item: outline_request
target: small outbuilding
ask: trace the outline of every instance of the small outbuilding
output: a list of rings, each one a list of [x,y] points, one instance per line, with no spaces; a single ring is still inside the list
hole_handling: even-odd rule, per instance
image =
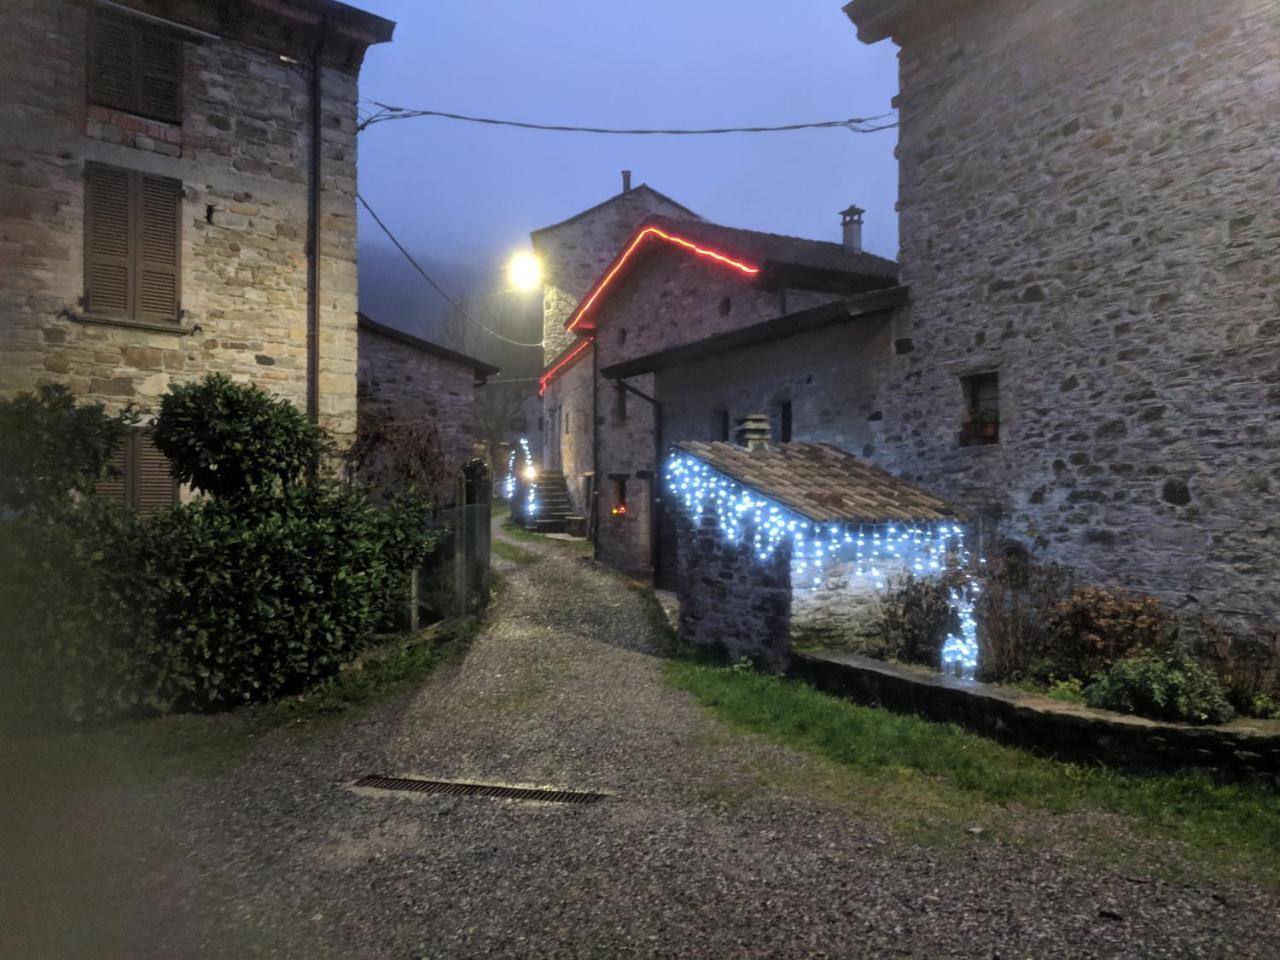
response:
[[[673,446],[665,468],[668,497],[677,509],[677,591],[680,602],[679,630],[682,640],[731,662],[746,657],[769,669],[786,670],[793,640],[812,644],[867,631],[876,617],[876,596],[907,572],[924,577],[938,575],[965,554],[966,526],[956,511],[944,501],[833,445],[818,443],[771,441],[767,415],[748,416],[741,428],[742,446],[721,442],[681,442]],[[976,664],[976,642],[968,598],[956,595],[961,635],[949,637],[943,655],[944,669],[969,676]]]

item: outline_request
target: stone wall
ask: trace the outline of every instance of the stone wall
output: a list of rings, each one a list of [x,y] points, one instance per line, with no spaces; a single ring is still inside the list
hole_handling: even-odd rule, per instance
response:
[[[580,515],[589,516],[590,508],[585,495],[587,478],[593,469],[595,425],[593,417],[593,365],[591,348],[587,348],[575,362],[549,383],[541,404],[542,432],[542,464],[544,468],[559,469],[563,472],[572,506]],[[557,408],[561,410],[561,421],[554,437],[550,432],[553,428],[551,411]],[[570,431],[565,432],[563,419],[567,415]]]
[[[790,656],[790,550],[784,546],[779,548],[768,562],[759,562],[752,553],[750,530],[738,546],[724,539],[712,512],[699,519],[681,514],[676,527],[679,542],[678,591],[680,598],[679,639],[724,662],[733,663],[746,656],[763,668],[781,672],[788,667]]]
[[[18,0],[0,37],[0,163],[6,186],[0,206],[0,349],[0,394],[8,396],[44,383],[60,383],[115,410],[131,401],[149,412],[170,383],[220,370],[306,405],[307,169],[310,145],[306,26],[261,17],[242,21],[217,39],[184,42],[183,123],[165,124],[86,104],[85,43],[89,6],[69,0]],[[87,321],[83,316],[84,170],[89,160],[178,179],[184,184],[181,230],[181,320],[171,327],[147,328]],[[343,441],[353,435],[356,415],[356,76],[363,48],[335,42],[322,73],[323,174],[319,393],[321,422]],[[189,3],[195,23],[220,32],[217,3]],[[282,53],[305,61],[282,63]]]
[[[390,417],[398,419],[431,421],[438,431],[444,473],[450,478],[438,493],[439,502],[451,503],[454,497],[454,481],[467,461],[476,456],[474,423],[475,375],[472,368],[438,356],[366,328],[359,330],[358,407],[362,423],[368,417]]]
[[[646,217],[655,214],[688,219],[691,213],[643,184],[561,223],[536,231],[531,235],[534,249],[542,262],[544,281],[544,365],[548,363],[576,338],[563,327],[566,321]]]
[[[848,649],[873,652],[883,647],[881,624],[882,611],[879,596],[872,582],[865,577],[857,575],[855,561],[832,561],[823,566],[821,585],[796,590],[791,605],[791,638],[797,646],[817,646],[830,649]]]
[[[1277,622],[1280,606],[1280,197],[1280,15],[1274,0],[1150,0],[986,0],[924,36],[905,36],[901,58],[901,267],[913,300],[896,321],[894,385],[884,396],[885,440],[877,455],[882,465],[982,514],[1047,557],[1074,565],[1094,581],[1122,584],[1256,628]],[[962,448],[956,438],[964,410],[960,376],[989,370],[1000,374],[1000,444]]]

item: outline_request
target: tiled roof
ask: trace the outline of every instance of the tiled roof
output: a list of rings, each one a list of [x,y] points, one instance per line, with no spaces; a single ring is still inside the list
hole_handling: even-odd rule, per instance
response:
[[[765,449],[753,450],[723,442],[686,442],[676,443],[676,448],[696,457],[714,469],[815,522],[855,523],[926,522],[958,518],[958,512],[944,501],[843,450],[827,444],[770,442]]]
[[[869,253],[851,251],[840,243],[823,241],[729,227],[700,220],[689,220],[655,215],[646,219],[642,226],[655,225],[693,241],[726,250],[736,257],[770,265],[796,267],[812,270],[849,274],[895,281],[898,275],[898,265],[893,261]]]
[[[364,313],[358,312],[358,328],[392,339],[450,362],[472,369],[478,379],[482,381],[487,377],[496,375],[501,371],[498,367],[389,326],[374,321]]]

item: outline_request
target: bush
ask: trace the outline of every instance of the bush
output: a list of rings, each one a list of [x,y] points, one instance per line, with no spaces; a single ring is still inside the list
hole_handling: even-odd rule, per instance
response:
[[[1049,619],[1050,644],[1046,651],[1047,667],[1054,677],[1087,679],[1138,651],[1157,651],[1169,648],[1177,640],[1177,623],[1154,598],[1134,596],[1122,591],[1086,586],[1077,590],[1064,602],[1055,607]]]
[[[295,691],[331,674],[363,647],[404,595],[406,572],[423,560],[431,545],[423,504],[375,507],[359,492],[332,482],[317,482],[283,499],[261,491],[232,499],[205,500],[159,514],[137,530],[124,566],[128,575],[113,578],[112,588],[135,615],[130,632],[135,639],[132,684],[137,706],[159,711],[227,706]]]
[[[974,610],[979,646],[979,679],[990,681],[1007,681],[1023,679],[1050,680],[1055,671],[1046,668],[1054,642],[1050,625],[1051,610],[1071,593],[1073,578],[1070,568],[1055,564],[1035,564],[1020,550],[1008,546],[1002,552],[975,566],[971,572],[981,584]],[[1057,679],[1067,679],[1063,673]]]
[[[939,668],[942,648],[947,636],[960,631],[959,617],[951,602],[950,595],[956,574],[950,574],[934,578],[922,578],[907,572],[881,599],[881,624],[884,640],[884,654],[887,658]]]
[[[0,404],[0,506],[14,511],[49,510],[65,505],[73,492],[91,493],[99,480],[109,474],[112,456],[124,439],[126,429],[138,418],[129,410],[112,418],[101,404],[78,405],[67,387],[43,386],[37,394],[26,393]]]
[[[232,496],[266,487],[288,486],[313,469],[330,447],[324,433],[291,403],[249,384],[237,384],[223,374],[212,374],[199,381],[173,386],[162,400],[152,436],[156,447],[168,458],[175,478],[213,496]]]
[[[292,409],[252,388],[215,377],[175,389],[162,405],[155,432],[183,463],[183,476],[215,494],[144,518],[96,498],[55,497],[56,509],[32,510],[0,522],[0,613],[5,617],[0,675],[15,686],[4,706],[35,708],[75,720],[102,718],[126,712],[216,708],[293,691],[334,672],[366,643],[404,594],[407,572],[420,564],[433,546],[425,502],[415,499],[374,506],[361,489],[307,476],[311,461],[325,446],[323,435]],[[43,473],[38,490],[78,490],[102,463],[96,458],[62,458],[62,468]],[[102,414],[67,416],[62,399],[55,398],[68,423],[99,423]],[[13,423],[13,403],[0,405],[0,422]],[[204,413],[194,408],[200,397],[215,408]]]
[[[1202,620],[1195,624],[1195,632],[1202,640],[1204,653],[1210,666],[1221,682],[1229,700],[1239,713],[1265,719],[1280,719],[1280,634],[1231,637],[1210,621]]]
[[[1216,678],[1199,666],[1182,645],[1176,645],[1164,651],[1147,651],[1114,664],[1083,692],[1088,706],[1144,716],[1156,719],[1200,724],[1228,722],[1236,715]]]

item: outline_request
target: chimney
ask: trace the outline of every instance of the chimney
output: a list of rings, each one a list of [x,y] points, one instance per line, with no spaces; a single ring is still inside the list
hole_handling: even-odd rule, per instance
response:
[[[766,451],[771,437],[771,428],[769,416],[760,412],[749,415],[739,423],[738,432],[741,444],[750,452]]]
[[[629,193],[632,188],[632,170],[622,170],[623,190],[624,193]]]
[[[862,230],[864,210],[853,205],[841,212],[843,235],[843,245],[845,249],[854,252],[862,252]]]

